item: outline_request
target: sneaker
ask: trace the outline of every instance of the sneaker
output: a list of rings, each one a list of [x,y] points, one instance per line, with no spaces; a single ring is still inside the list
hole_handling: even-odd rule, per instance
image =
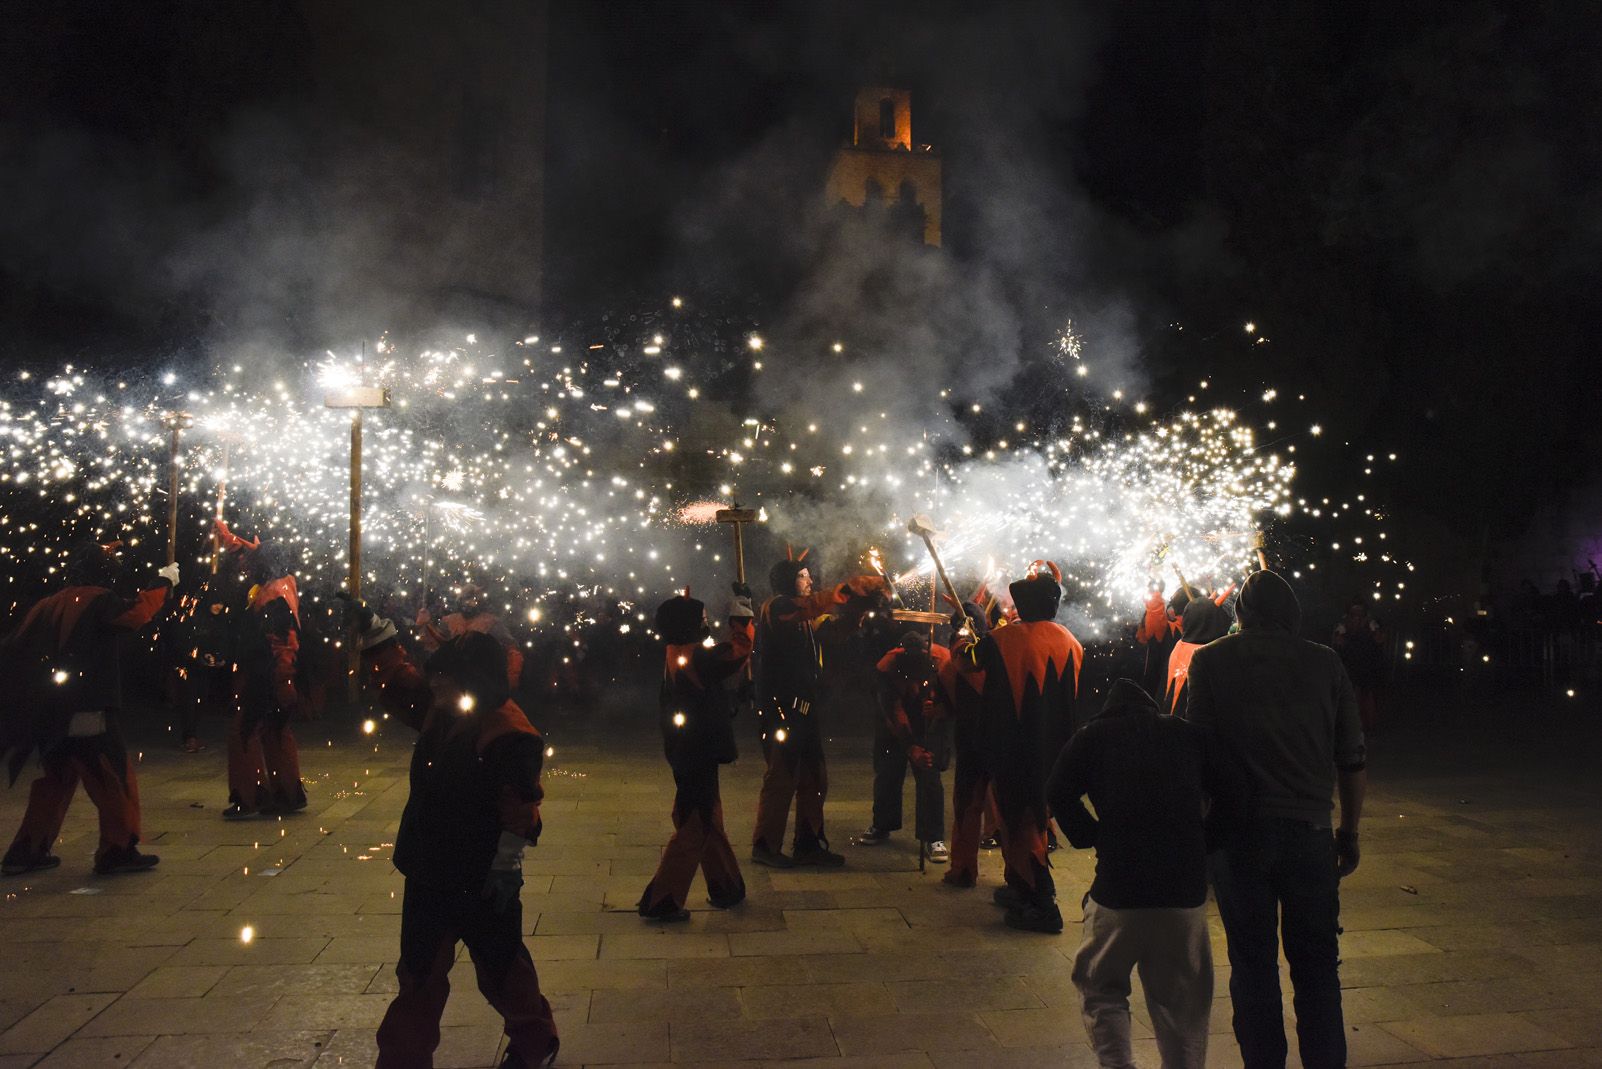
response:
[[[734,908],[743,902],[747,896],[745,891],[742,887],[736,894],[725,896],[719,896],[709,895],[707,902],[714,908],[724,910]]]
[[[509,1048],[500,1064],[500,1069],[531,1069],[553,1065],[559,1051],[560,1043],[558,1038],[553,1037],[543,1056],[536,1061],[530,1061],[517,1051]]]
[[[796,866],[841,867],[845,864],[845,856],[828,850],[825,840],[809,845],[795,845],[792,852],[793,861]]]
[[[866,846],[873,846],[881,844],[887,841],[890,835],[889,831],[881,829],[871,824],[866,830],[853,839],[853,845]]]
[[[986,850],[993,850],[1001,848],[997,836],[992,835],[983,838],[979,844],[980,848]]]
[[[235,803],[228,806],[222,813],[223,819],[233,821],[252,819],[261,814],[258,810],[246,807],[241,803]]]
[[[793,868],[796,863],[793,859],[779,851],[772,850],[764,844],[757,844],[752,847],[751,862],[771,867],[783,869]]]
[[[94,872],[98,875],[106,875],[145,871],[155,867],[160,861],[159,856],[140,853],[135,847],[130,846],[120,850],[109,851],[98,859],[94,866]]]
[[[946,873],[942,878],[942,883],[953,888],[968,889],[976,887],[976,879],[974,875],[953,870]]]
[[[945,842],[937,840],[927,844],[928,856],[931,862],[937,864],[946,864],[949,860],[949,850]]]
[[[1006,909],[1014,909],[1021,908],[1025,905],[1026,901],[1023,895],[1008,885],[1004,885],[995,889],[992,900],[996,906]]]
[[[691,915],[689,911],[680,907],[673,907],[669,908],[662,908],[655,912],[641,911],[640,915],[646,920],[661,923],[678,923],[690,921]]]
[[[1007,926],[1017,930],[1053,934],[1060,934],[1065,926],[1058,906],[1054,903],[1048,906],[1027,905],[1007,910],[1004,921]]]
[[[0,862],[0,874],[9,876],[57,868],[61,863],[60,858],[54,855],[44,853],[39,855],[28,857],[7,855],[3,862]]]

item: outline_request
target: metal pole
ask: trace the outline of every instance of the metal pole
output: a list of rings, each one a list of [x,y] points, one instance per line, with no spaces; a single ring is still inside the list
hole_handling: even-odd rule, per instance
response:
[[[226,489],[229,473],[230,445],[224,440],[222,447],[222,475],[219,483],[215,514],[215,520],[223,521],[226,496]],[[212,536],[211,574],[215,576],[219,572],[221,551],[221,540],[220,533],[214,525]]]
[[[167,522],[168,532],[166,563],[170,565],[176,562],[177,542],[178,504],[180,469],[180,440],[182,420],[175,412],[171,420],[169,497]]]
[[[362,440],[363,410],[358,407],[353,410],[350,444],[351,469],[350,474],[350,498],[349,589],[351,597],[359,601],[362,593],[361,550],[362,526]],[[348,641],[347,660],[348,675],[346,695],[353,706],[359,701],[360,681],[360,648],[358,638],[353,627]]]

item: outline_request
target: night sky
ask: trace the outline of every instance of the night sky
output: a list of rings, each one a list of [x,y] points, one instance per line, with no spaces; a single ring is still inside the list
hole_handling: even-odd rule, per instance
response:
[[[830,288],[846,257],[818,203],[830,155],[847,135],[856,86],[890,82],[914,90],[914,139],[940,148],[946,171],[946,238],[938,284],[978,294],[1013,326],[1026,355],[1073,318],[1100,365],[1159,403],[1179,403],[1205,377],[1220,399],[1276,387],[1307,392],[1343,441],[1406,455],[1386,491],[1420,537],[1455,553],[1518,537],[1539,507],[1601,515],[1595,308],[1602,209],[1602,22],[1588,2],[1249,4],[624,3],[553,0],[548,17],[544,308],[506,311],[507,327],[693,293],[799,332],[834,308],[839,322],[917,320],[950,293],[915,293],[897,252],[863,272],[860,299]],[[8,361],[110,358],[136,364],[194,356],[236,335],[314,351],[392,326],[352,283],[363,257],[405,241],[386,221],[407,218],[407,168],[425,173],[434,143],[393,130],[360,145],[398,203],[327,196],[331,163],[364,135],[362,108],[328,108],[329,56],[316,48],[305,5],[289,3],[63,4],[12,11],[1,63],[0,290]],[[349,58],[404,82],[417,68],[396,58],[449,18],[460,64],[497,38],[495,12],[398,2],[381,6],[387,32]]]

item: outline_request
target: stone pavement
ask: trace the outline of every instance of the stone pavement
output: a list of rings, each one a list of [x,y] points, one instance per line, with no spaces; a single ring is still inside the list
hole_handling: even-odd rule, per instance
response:
[[[904,836],[875,851],[842,846],[868,819],[867,743],[842,741],[832,758],[831,831],[851,860],[846,870],[778,872],[748,865],[749,904],[727,913],[707,909],[698,880],[691,923],[666,929],[645,924],[631,911],[667,836],[671,783],[643,716],[635,727],[561,731],[547,779],[546,834],[528,862],[524,931],[563,1032],[562,1064],[800,1064],[824,1066],[1093,1066],[1069,982],[1079,899],[1089,879],[1090,857],[1064,850],[1055,857],[1069,928],[1060,938],[1009,932],[989,902],[1000,858],[985,857],[979,890],[958,892],[939,885],[940,867],[921,874]],[[153,873],[102,879],[89,874],[94,809],[81,794],[68,817],[59,871],[7,880],[0,915],[0,1067],[370,1066],[374,1031],[394,987],[401,881],[388,862],[403,801],[410,735],[398,727],[373,742],[339,726],[313,725],[300,733],[313,804],[297,818],[241,824],[223,823],[223,757],[146,749],[140,771],[148,846],[164,859]],[[1551,745],[1513,768],[1506,759],[1520,740],[1451,744],[1420,734],[1378,746],[1360,870],[1343,887],[1345,1001],[1353,1065],[1602,1066],[1602,800],[1594,774],[1596,747]],[[436,1065],[474,1067],[496,1065],[500,1030],[461,964]],[[744,858],[759,770],[749,753],[724,779],[730,834]],[[1228,971],[1215,918],[1218,987],[1210,1065],[1240,1065],[1229,1027]],[[9,836],[26,800],[25,783],[0,795],[0,822]],[[1158,1064],[1137,988],[1135,1004],[1141,1064]]]

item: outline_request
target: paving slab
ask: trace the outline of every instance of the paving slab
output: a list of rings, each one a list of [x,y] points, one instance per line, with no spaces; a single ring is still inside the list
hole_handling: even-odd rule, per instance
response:
[[[1094,869],[1089,854],[1059,852],[1053,859],[1068,926],[1058,938],[1008,931],[988,898],[1000,875],[999,855],[984,851],[976,890],[945,888],[937,865],[919,874],[910,842],[845,850],[844,870],[774,870],[743,863],[750,899],[735,911],[710,910],[697,877],[684,925],[645,924],[632,910],[671,829],[672,783],[647,725],[630,724],[566,724],[547,779],[546,831],[525,872],[523,931],[563,1033],[562,1065],[857,1066],[1093,1066],[1071,977],[1082,895]],[[139,877],[96,878],[87,871],[95,840],[92,807],[78,798],[64,828],[62,869],[7,882],[0,906],[0,945],[12,967],[0,975],[0,1066],[372,1066],[375,1027],[394,993],[403,881],[390,864],[412,738],[398,728],[361,740],[347,723],[307,725],[301,743],[314,803],[302,817],[232,825],[219,819],[223,765],[217,752],[192,759],[147,742],[139,769],[148,840],[163,866]],[[1362,868],[1343,885],[1342,977],[1352,1064],[1528,1069],[1602,1065],[1602,789],[1592,771],[1599,746],[1523,755],[1511,771],[1498,748],[1403,735],[1375,749]],[[498,1017],[477,992],[465,953],[459,955],[435,1065],[463,1069],[493,1068],[501,1039]],[[838,845],[870,820],[868,742],[843,736],[830,745],[830,829]],[[731,839],[743,861],[761,769],[749,757],[724,771],[723,795]],[[1232,1035],[1222,928],[1209,914],[1216,978],[1208,1066],[1240,1065]],[[1156,1064],[1155,1046],[1138,981],[1130,998],[1137,1061]],[[0,823],[15,826],[27,797],[0,791]]]

